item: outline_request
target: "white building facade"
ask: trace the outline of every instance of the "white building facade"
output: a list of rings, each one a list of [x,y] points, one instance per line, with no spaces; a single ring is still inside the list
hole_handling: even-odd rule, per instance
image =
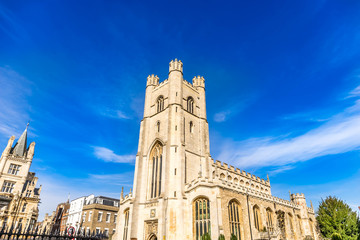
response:
[[[208,124],[206,114],[205,87],[205,81],[203,77],[197,76],[190,83],[183,78],[183,65],[181,61],[175,60],[170,62],[168,79],[160,83],[158,76],[150,75],[147,79],[144,114],[140,127],[138,150],[136,158],[133,192],[121,197],[120,206],[114,239],[121,240],[155,240],[159,239],[184,240],[199,240],[204,233],[209,233],[212,239],[218,239],[219,234],[224,234],[227,240],[233,234],[239,239],[247,240],[262,239],[318,239],[315,229],[316,222],[313,208],[307,208],[304,194],[292,194],[290,201],[272,197],[270,179],[265,180],[244,171],[212,159],[210,153]]]
[[[82,221],[82,212],[84,204],[94,198],[94,197],[93,193],[92,195],[82,197],[75,199],[70,202],[69,215],[68,213],[67,223],[67,227],[74,227],[76,231],[81,227]]]

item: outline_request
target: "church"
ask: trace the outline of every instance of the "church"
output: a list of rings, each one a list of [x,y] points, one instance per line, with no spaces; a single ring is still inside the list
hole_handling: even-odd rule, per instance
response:
[[[20,226],[33,228],[37,221],[39,213],[38,206],[40,202],[40,196],[41,188],[35,188],[38,180],[34,172],[29,172],[34,155],[35,141],[27,145],[27,137],[28,125],[18,140],[14,146],[15,136],[12,136],[8,141],[8,143],[3,152],[0,159],[0,184],[1,188],[0,195],[1,204],[0,205],[0,227]]]
[[[293,240],[308,239],[319,239],[316,230],[316,221],[313,207],[307,207],[304,193],[291,194],[290,201],[278,198],[271,194],[270,178],[262,179],[252,174],[211,158],[209,142],[209,130],[206,113],[205,84],[204,78],[199,76],[193,78],[191,83],[185,80],[183,76],[183,63],[176,59],[169,63],[168,79],[160,82],[156,75],[149,75],[147,79],[144,109],[144,115],[141,122],[134,177],[133,190],[125,196],[121,193],[120,206],[114,239],[119,240],[200,240],[203,233],[209,233],[212,239],[217,239],[221,233],[228,240],[233,233],[238,239],[246,240],[265,239],[289,239]]]

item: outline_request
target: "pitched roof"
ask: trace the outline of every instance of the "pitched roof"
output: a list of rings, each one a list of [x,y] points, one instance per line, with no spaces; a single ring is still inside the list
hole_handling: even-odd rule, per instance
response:
[[[25,155],[27,147],[27,131],[29,124],[27,124],[26,128],[20,137],[15,145],[14,150],[13,148],[13,153],[14,155],[23,156]]]

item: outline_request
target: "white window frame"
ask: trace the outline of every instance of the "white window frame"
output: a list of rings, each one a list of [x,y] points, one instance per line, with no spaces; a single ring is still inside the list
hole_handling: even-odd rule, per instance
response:
[[[17,165],[17,164],[10,163],[9,169],[8,170],[8,174],[14,175],[18,175],[18,174],[20,170],[21,165]]]
[[[110,223],[111,219],[111,213],[107,213],[106,216],[106,222],[109,223]]]
[[[98,212],[98,216],[97,220],[98,222],[102,222],[103,212]]]
[[[1,191],[2,192],[12,193],[13,190],[15,185],[15,182],[9,181],[4,181]]]
[[[91,220],[92,215],[92,211],[89,212],[88,222],[92,221]]]

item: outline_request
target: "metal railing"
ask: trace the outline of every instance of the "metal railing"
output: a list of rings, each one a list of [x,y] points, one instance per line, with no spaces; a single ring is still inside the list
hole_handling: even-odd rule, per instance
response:
[[[34,228],[28,227],[23,228],[20,224],[18,227],[10,226],[12,227],[2,227],[0,230],[0,239],[3,240],[62,240],[107,240],[108,238],[107,234],[104,234],[104,232],[97,232],[93,231],[92,233],[83,231],[82,232],[80,228],[76,233],[76,231],[72,231],[68,228],[61,232],[59,231],[51,233],[50,229],[46,229],[40,230],[39,227]]]

